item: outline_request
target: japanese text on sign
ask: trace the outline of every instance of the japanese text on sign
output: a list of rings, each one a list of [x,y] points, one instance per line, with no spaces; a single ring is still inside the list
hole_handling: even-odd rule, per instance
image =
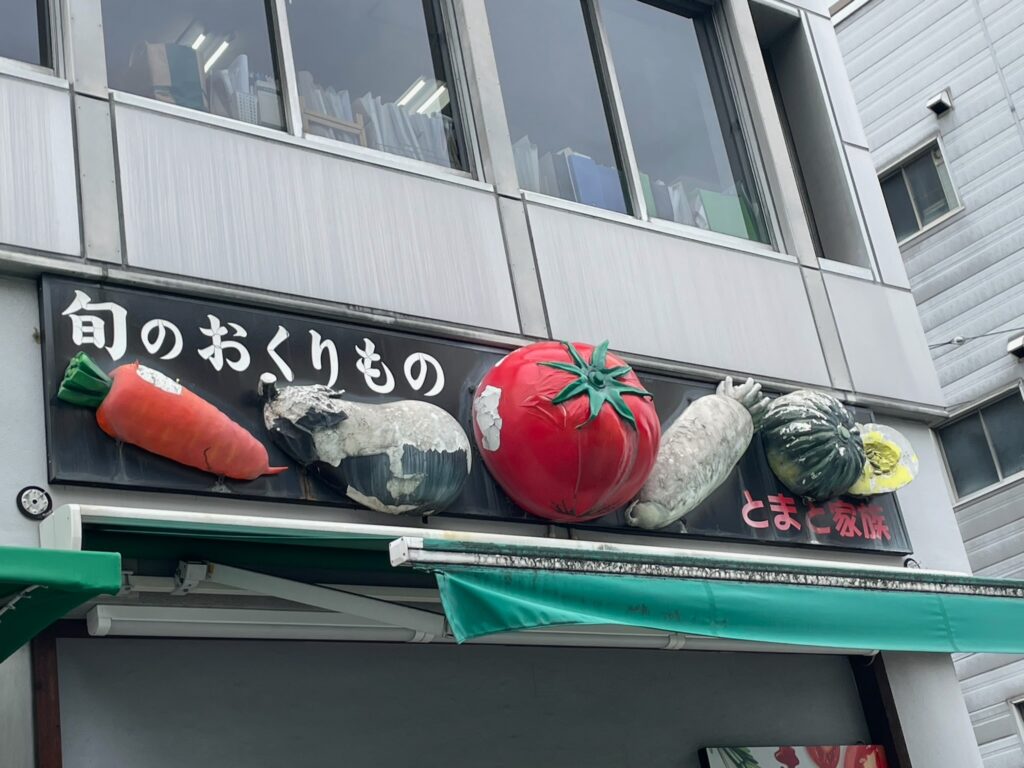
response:
[[[739,513],[747,527],[756,530],[772,529],[777,532],[800,531],[806,527],[816,535],[837,535],[843,539],[891,540],[891,532],[884,512],[879,505],[868,503],[856,505],[841,499],[827,502],[820,506],[812,505],[804,512],[798,509],[796,499],[785,494],[767,495],[767,506],[764,500],[754,498],[749,490],[743,490],[744,503]]]
[[[260,346],[278,369],[275,373],[291,383],[295,377],[292,367],[282,354],[281,347],[293,335],[284,325],[278,325],[276,331],[265,345],[252,339],[244,325],[207,313],[205,321],[196,328],[209,342],[193,351],[217,373],[227,368],[237,372],[247,372],[252,362],[250,347]],[[112,361],[117,362],[128,353],[128,310],[113,302],[96,302],[84,291],[76,290],[74,299],[61,313],[71,321],[72,342],[79,347],[94,347],[107,353]],[[407,355],[400,369],[410,388],[428,398],[437,397],[445,387],[445,375],[441,363],[430,354],[418,351]],[[174,360],[186,352],[182,331],[174,322],[161,318],[150,318],[142,325],[139,340],[147,353],[163,360]],[[376,394],[391,394],[395,388],[395,376],[371,339],[365,338],[355,349],[358,358],[355,367],[367,387]],[[314,370],[324,373],[325,384],[331,388],[340,382],[339,355],[336,343],[313,329],[307,329],[310,362]]]

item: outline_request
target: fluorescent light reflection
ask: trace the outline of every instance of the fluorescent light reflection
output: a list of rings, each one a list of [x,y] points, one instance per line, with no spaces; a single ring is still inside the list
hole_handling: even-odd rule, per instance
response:
[[[447,93],[446,86],[440,85],[434,92],[416,111],[419,114],[423,114],[427,112],[430,107],[438,101],[441,97]]]
[[[413,84],[400,98],[396,103],[399,106],[406,106],[426,84],[426,82],[423,78],[419,78]]]
[[[215,63],[223,54],[229,46],[229,42],[225,40],[218,47],[206,62],[204,66],[204,72],[209,72]]]

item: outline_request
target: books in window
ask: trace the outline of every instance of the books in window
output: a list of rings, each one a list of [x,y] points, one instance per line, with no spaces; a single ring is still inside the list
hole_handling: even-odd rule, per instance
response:
[[[450,165],[453,154],[454,126],[452,119],[437,111],[422,113],[408,106],[384,101],[370,92],[352,100],[349,91],[318,84],[310,72],[301,70],[298,74],[299,94],[307,133],[349,142],[441,165]],[[429,80],[422,91],[431,92],[441,86],[437,81]]]
[[[521,187],[527,189],[610,210],[625,213],[626,209],[621,175],[617,169],[597,162],[591,157],[568,148],[551,153],[540,154],[538,147],[530,139],[527,134],[513,144],[513,154]]]

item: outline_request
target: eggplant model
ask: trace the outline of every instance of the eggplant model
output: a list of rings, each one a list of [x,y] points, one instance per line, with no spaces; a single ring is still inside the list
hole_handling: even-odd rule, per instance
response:
[[[664,433],[654,468],[636,500],[626,513],[626,521],[631,526],[652,530],[663,528],[681,519],[707,498],[729,475],[748,447],[768,407],[769,399],[761,394],[761,385],[749,379],[736,387],[730,376],[718,385],[716,393],[702,397],[692,402]]]
[[[430,515],[447,507],[460,495],[471,469],[471,449],[468,437],[456,419],[435,404],[409,400],[375,403],[356,402],[342,398],[344,393],[321,385],[277,387],[274,376],[265,373],[260,382],[260,393],[264,401],[264,422],[276,445],[331,486],[341,489],[349,498],[373,510],[390,514]]]

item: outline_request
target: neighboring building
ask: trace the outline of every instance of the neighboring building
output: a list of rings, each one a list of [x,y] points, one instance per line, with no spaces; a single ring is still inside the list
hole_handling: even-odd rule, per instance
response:
[[[1018,578],[1024,573],[1024,427],[1019,338],[1024,334],[1024,127],[1020,110],[1024,101],[1024,4],[1010,0],[870,0],[833,5],[844,59],[942,387],[951,418],[938,431],[948,469],[950,494],[973,570],[979,576]],[[956,665],[985,763],[992,768],[1024,765],[1024,723],[1019,702],[1024,696],[1024,658],[968,653],[957,658]]]
[[[123,766],[628,766],[697,768],[699,748],[780,745],[791,745],[882,744],[898,768],[981,767],[949,651],[968,648],[1024,653],[1024,588],[955,575],[969,573],[932,427],[947,415],[825,0],[517,0],[67,0],[13,1],[0,7],[0,340],[4,377],[0,480],[0,659],[0,756],[3,768]],[[581,479],[611,441],[588,441],[540,388],[515,402],[478,382],[512,349],[541,338],[597,343],[604,339],[638,371],[665,424],[725,376],[754,377],[773,395],[811,387],[834,395],[858,417],[896,428],[916,446],[921,475],[895,495],[805,504],[773,477],[759,436],[723,485],[680,524],[647,533],[621,509],[585,526],[531,517],[503,494],[481,459],[515,444],[516,419],[533,412],[532,430],[563,428],[582,455],[571,467]],[[377,412],[390,396],[435,403],[431,428],[481,432],[464,492],[449,510],[429,518],[378,511],[421,511],[411,496],[458,487],[466,443],[424,427],[373,446],[369,427],[336,442],[320,433]],[[655,416],[628,426],[608,383],[626,372],[576,382],[634,447]],[[919,162],[965,202],[1014,187],[1002,178],[981,186],[926,153]],[[346,388],[348,400],[323,396],[264,420],[261,400],[310,383]],[[540,436],[519,454],[521,480],[565,483]],[[1018,127],[1010,121],[978,159],[1008,169]],[[579,512],[582,482],[550,489],[551,513]],[[958,45],[972,27],[947,9],[948,20],[922,9]],[[923,197],[912,221],[934,226],[942,207]],[[975,109],[952,79],[953,121]],[[853,440],[838,407],[828,425],[837,440]],[[629,477],[634,458],[589,474]],[[910,92],[915,74],[874,78]],[[381,436],[404,418],[393,409],[376,423]],[[730,446],[725,436],[698,444],[711,453]],[[884,180],[889,195],[917,170]],[[982,47],[970,72],[990,66]],[[992,329],[962,323],[949,334]]]

